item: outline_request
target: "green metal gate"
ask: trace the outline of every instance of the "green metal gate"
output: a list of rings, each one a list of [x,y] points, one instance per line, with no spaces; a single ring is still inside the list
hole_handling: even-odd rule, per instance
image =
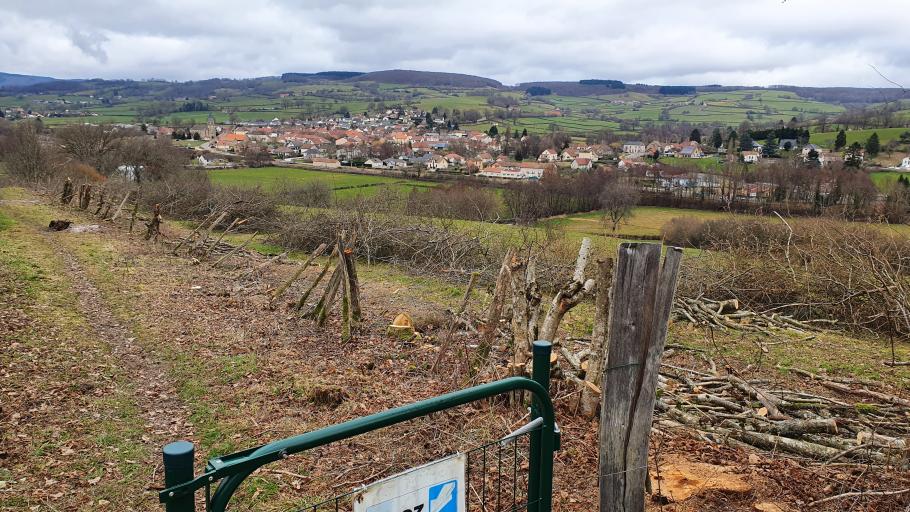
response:
[[[468,451],[469,461],[466,477],[468,487],[479,480],[479,510],[500,512],[524,510],[531,512],[550,512],[552,497],[553,454],[559,447],[559,433],[549,392],[549,380],[551,343],[537,340],[533,347],[533,378],[513,377],[453,392],[221,457],[209,459],[204,475],[193,475],[193,445],[185,440],[164,446],[165,489],[159,493],[159,501],[165,504],[167,512],[193,512],[195,508],[195,492],[204,488],[206,512],[224,512],[240,484],[258,468],[298,453],[423,416],[509,392],[528,391],[532,396],[530,423],[524,428],[504,438]],[[300,510],[316,512],[324,510],[348,510],[346,504],[358,490]],[[518,478],[519,451],[522,440],[526,440],[528,471],[526,478]],[[488,479],[489,470],[495,464],[497,477]],[[469,500],[466,512],[474,511]],[[505,473],[502,467],[505,453]],[[217,482],[217,487],[212,493],[212,486]],[[478,465],[480,473],[472,468]]]

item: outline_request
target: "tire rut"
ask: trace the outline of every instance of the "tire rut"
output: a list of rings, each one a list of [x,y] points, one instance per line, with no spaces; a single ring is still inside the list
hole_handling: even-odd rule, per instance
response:
[[[137,336],[117,318],[106,303],[100,291],[89,278],[77,258],[63,247],[59,252],[78,297],[78,306],[96,336],[108,344],[114,357],[131,377],[130,381],[134,386],[134,400],[147,426],[147,435],[142,435],[142,442],[149,444],[155,443],[153,454],[164,444],[179,439],[191,439],[193,435],[192,425],[187,423],[189,409],[177,395],[176,389],[168,379],[166,365],[158,361],[135,342]],[[50,243],[57,242],[47,237]]]

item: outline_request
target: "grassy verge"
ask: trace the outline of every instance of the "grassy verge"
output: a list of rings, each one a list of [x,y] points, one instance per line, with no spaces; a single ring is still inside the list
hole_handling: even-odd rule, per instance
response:
[[[4,368],[4,388],[9,398],[4,404],[0,428],[3,444],[9,451],[0,474],[8,489],[0,494],[0,509],[21,510],[96,510],[116,503],[120,509],[146,509],[154,507],[153,497],[146,491],[149,465],[156,454],[142,440],[145,428],[135,405],[136,385],[118,364],[105,341],[96,339],[90,326],[93,320],[77,309],[77,297],[56,248],[38,233],[48,212],[40,207],[0,206],[0,315],[0,336],[5,340],[0,353],[0,367]],[[21,191],[2,189],[2,197],[21,196]]]

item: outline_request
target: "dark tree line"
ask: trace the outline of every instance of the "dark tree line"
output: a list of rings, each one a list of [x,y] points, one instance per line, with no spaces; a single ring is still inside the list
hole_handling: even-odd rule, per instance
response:
[[[542,218],[564,214],[593,211],[601,208],[601,192],[613,178],[609,172],[602,170],[593,171],[565,176],[554,173],[545,173],[542,179],[535,181],[526,181],[509,184],[503,192],[503,199],[508,216],[517,222],[527,224],[532,223]]]

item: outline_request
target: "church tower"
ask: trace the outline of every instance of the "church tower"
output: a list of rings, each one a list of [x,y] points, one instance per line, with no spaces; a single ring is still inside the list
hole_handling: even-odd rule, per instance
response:
[[[210,112],[208,117],[207,124],[205,131],[205,136],[203,137],[209,140],[214,139],[217,135],[215,124],[215,120],[213,114]]]

